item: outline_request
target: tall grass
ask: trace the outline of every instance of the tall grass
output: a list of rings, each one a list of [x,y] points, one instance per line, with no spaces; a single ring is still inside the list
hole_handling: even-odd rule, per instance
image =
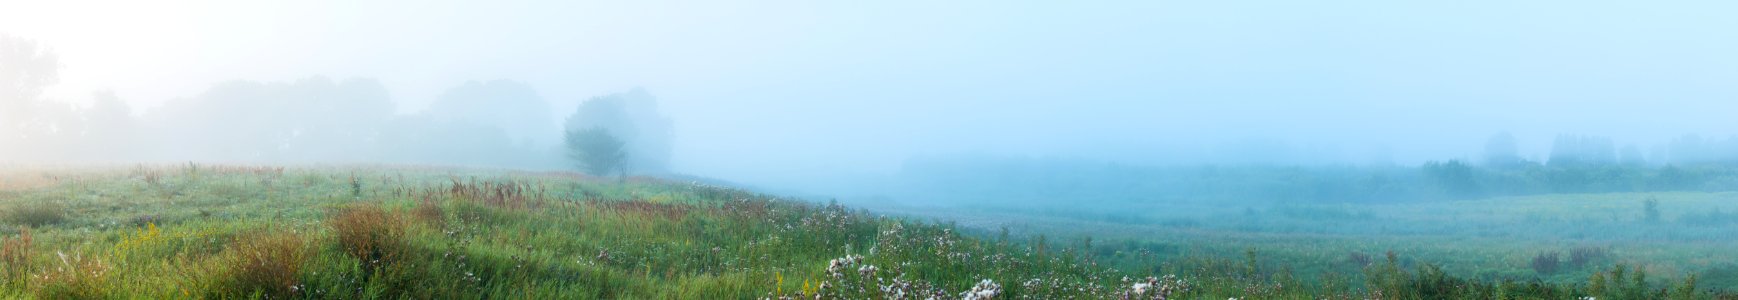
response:
[[[300,295],[306,288],[301,278],[303,266],[307,261],[311,253],[310,244],[305,238],[293,233],[256,233],[239,239],[221,255],[228,268],[224,272],[223,277],[227,280],[223,284],[227,290],[222,293],[231,296],[261,296],[267,298],[290,298]]]
[[[339,246],[343,253],[357,260],[361,265],[365,278],[371,276],[383,266],[391,264],[397,260],[405,258],[409,250],[405,240],[405,223],[399,214],[390,213],[378,205],[370,203],[363,203],[343,207],[327,222],[336,238]]]
[[[55,252],[56,260],[31,278],[31,286],[37,297],[47,299],[102,299],[111,295],[111,266],[103,261],[101,257],[79,253]]]
[[[306,169],[179,165],[82,174],[61,184],[12,192],[22,199],[63,199],[65,195],[116,195],[73,199],[63,209],[78,220],[28,229],[0,242],[0,261],[11,279],[0,287],[0,296],[48,298],[318,298],[351,299],[407,298],[614,299],[920,299],[924,298],[1035,299],[1307,299],[1327,298],[1384,299],[1531,297],[1553,299],[1594,295],[1633,295],[1637,288],[1685,290],[1683,282],[1639,277],[1624,269],[1603,272],[1597,292],[1587,283],[1553,284],[1455,276],[1437,265],[1393,251],[1381,259],[1359,252],[1338,251],[1320,258],[1338,264],[1338,270],[1299,270],[1284,250],[1258,247],[1219,252],[1156,241],[1137,242],[1063,235],[990,238],[987,230],[925,220],[881,216],[835,203],[821,204],[710,185],[637,178],[621,181],[573,174],[439,169]],[[1703,292],[1645,292],[1639,295],[1712,297]],[[1340,274],[1334,279],[1303,281],[1317,272]],[[178,193],[159,193],[158,185],[177,185]]]
[[[56,224],[63,222],[67,219],[67,214],[65,206],[57,203],[41,202],[34,202],[17,205],[5,211],[4,218],[7,222],[27,226],[38,227]]]
[[[0,277],[9,283],[15,281],[21,277],[33,271],[33,265],[31,261],[33,257],[32,237],[28,227],[19,228],[19,236],[8,238],[0,238]]]

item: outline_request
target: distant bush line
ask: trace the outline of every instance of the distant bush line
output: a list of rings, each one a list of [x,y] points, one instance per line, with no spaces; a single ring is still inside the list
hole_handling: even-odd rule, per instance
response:
[[[942,199],[987,202],[1039,202],[1057,199],[1107,202],[1145,202],[1164,201],[1199,202],[1251,201],[1355,203],[1451,200],[1564,193],[1661,192],[1670,191],[1738,191],[1738,164],[1710,164],[1653,166],[1614,164],[1551,165],[1528,163],[1499,167],[1475,165],[1457,160],[1430,162],[1417,166],[1262,166],[1252,165],[1146,166],[1049,160],[986,159],[914,161],[906,165],[891,189],[915,199]]]

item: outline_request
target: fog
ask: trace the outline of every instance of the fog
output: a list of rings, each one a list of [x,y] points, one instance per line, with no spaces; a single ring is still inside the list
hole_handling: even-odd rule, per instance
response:
[[[1649,165],[1726,159],[1738,132],[1738,40],[1731,36],[1737,4],[1717,1],[1449,1],[1445,2],[1339,1],[1016,3],[1001,1],[830,3],[806,1],[768,1],[751,3],[514,1],[383,1],[186,2],[9,1],[0,5],[0,105],[7,161],[30,163],[236,162],[253,163],[389,163],[574,169],[560,150],[563,130],[591,126],[634,129],[628,146],[641,173],[685,174],[784,190],[833,194],[870,194],[935,161],[1011,160],[1018,164],[1116,165],[1159,169],[1209,165],[1418,167],[1433,161],[1485,162],[1493,135],[1508,133],[1517,159],[1536,163],[1580,153]],[[574,116],[591,99],[615,99],[630,121]]]

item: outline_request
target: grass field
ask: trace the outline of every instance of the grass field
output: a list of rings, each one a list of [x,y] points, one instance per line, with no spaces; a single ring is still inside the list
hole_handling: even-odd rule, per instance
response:
[[[185,165],[179,166],[73,170],[8,170],[0,181],[0,205],[6,214],[3,295],[30,298],[627,298],[731,299],[826,296],[830,298],[961,296],[968,292],[1006,297],[1045,298],[1122,292],[1121,278],[1106,269],[1064,262],[1060,256],[1016,252],[1013,246],[963,236],[949,226],[875,217],[844,207],[786,200],[720,187],[643,178],[605,179],[561,173],[399,168],[330,168],[304,169]]]
[[[1327,205],[1262,205],[1239,207],[1182,204],[1152,205],[1129,203],[1110,205],[1088,203],[1044,208],[1017,208],[992,205],[969,207],[879,207],[875,209],[913,217],[954,219],[973,228],[1007,228],[1014,233],[1067,239],[1096,238],[1095,251],[1107,257],[1146,250],[1166,262],[1202,258],[1240,259],[1253,249],[1262,264],[1287,268],[1315,284],[1339,274],[1351,274],[1355,278],[1389,251],[1396,253],[1404,265],[1435,264],[1448,274],[1490,282],[1511,281],[1586,285],[1595,273],[1606,272],[1619,265],[1648,272],[1655,284],[1696,276],[1698,287],[1711,290],[1738,290],[1738,213],[1738,193],[1669,192],[1654,193],[1570,194],[1495,198],[1465,201]],[[1648,219],[1645,206],[1648,199],[1657,200],[1658,219]],[[1145,264],[1137,259],[1123,266]]]
[[[1657,253],[1610,244],[1611,259],[1534,282],[1520,277],[1509,263],[1545,242],[1498,245],[1526,238],[1525,233],[1451,245],[1460,238],[1397,235],[1366,225],[1433,213],[1441,209],[1405,206],[1350,212],[1349,229],[1302,234],[1274,220],[1240,231],[1235,220],[1219,225],[1214,217],[1165,225],[1093,221],[1010,212],[946,213],[960,223],[937,223],[926,218],[886,217],[864,210],[757,194],[720,186],[646,178],[600,178],[564,173],[405,167],[288,167],[186,165],[110,168],[7,168],[0,172],[0,208],[6,223],[0,230],[0,297],[49,299],[164,298],[352,298],[913,299],[936,298],[995,299],[1303,299],[1326,298],[1562,299],[1575,297],[1708,299],[1718,297],[1672,273],[1731,259],[1713,251],[1731,244],[1675,243]],[[1579,222],[1525,217],[1553,206],[1543,202],[1537,206],[1512,206],[1502,214],[1485,214],[1476,209],[1456,215],[1485,215],[1489,222]],[[1705,195],[1659,195],[1667,210]],[[1226,214],[1272,219],[1281,210],[1264,208]],[[1349,267],[1345,250],[1368,252],[1367,263]],[[1003,214],[1029,220],[1012,226],[1017,232],[995,232],[1004,222]],[[1647,272],[1617,270],[1599,272],[1631,261]],[[1719,230],[1683,232],[1695,236],[1730,234]],[[1323,208],[1293,208],[1318,214],[1340,214]],[[1164,214],[1154,214],[1155,224],[1169,224]],[[1601,216],[1598,208],[1588,208],[1586,216]],[[1551,225],[1541,231],[1574,227]]]

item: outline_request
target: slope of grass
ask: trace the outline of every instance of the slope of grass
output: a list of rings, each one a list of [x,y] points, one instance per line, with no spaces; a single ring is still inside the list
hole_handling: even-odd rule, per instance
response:
[[[1555,299],[1593,295],[1713,297],[1663,288],[1673,282],[1637,287],[1619,279],[1614,284],[1557,285],[1532,282],[1474,282],[1448,276],[1431,264],[1401,264],[1393,255],[1359,270],[1358,280],[1300,282],[1283,263],[1265,262],[1252,250],[1245,259],[1164,257],[1136,252],[1100,254],[1090,241],[1051,241],[1042,236],[996,235],[948,224],[879,216],[837,205],[791,200],[722,187],[644,178],[616,179],[554,173],[400,167],[292,169],[288,168],[190,165],[112,169],[0,170],[0,210],[25,212],[0,228],[0,296],[11,298],[551,298],[756,299],[760,298],[891,299],[956,298],[980,299],[1279,298],[1489,298],[1515,296]],[[1621,279],[1637,276],[1633,273],[1609,276]],[[34,217],[44,211],[61,217]]]

